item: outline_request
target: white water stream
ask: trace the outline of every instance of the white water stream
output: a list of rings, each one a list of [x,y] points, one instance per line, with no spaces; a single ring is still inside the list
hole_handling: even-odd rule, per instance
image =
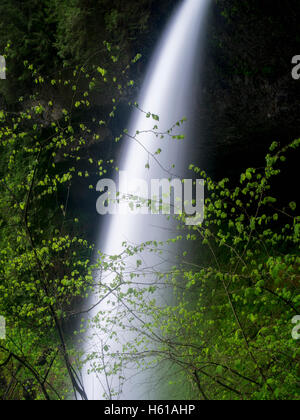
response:
[[[138,102],[140,109],[160,116],[159,123],[137,110],[133,112],[129,126],[129,133],[133,135],[138,131],[143,132],[152,129],[157,124],[161,132],[168,130],[174,123],[186,116],[187,121],[182,128],[177,128],[173,134],[186,134],[186,140],[175,140],[167,136],[163,139],[148,133],[137,135],[138,142],[131,139],[124,140],[123,153],[118,166],[122,171],[126,171],[129,178],[155,179],[168,178],[167,170],[175,163],[175,168],[171,171],[182,176],[189,162],[194,157],[189,156],[192,126],[194,83],[199,83],[199,69],[201,69],[201,56],[209,0],[183,0],[172,17],[153,56]],[[173,236],[174,223],[167,221],[165,216],[149,215],[106,216],[104,222],[106,227],[102,232],[97,245],[102,252],[109,255],[121,254],[123,250],[122,242],[127,241],[132,244],[140,244],[150,240],[163,241]],[[140,376],[125,370],[126,381],[120,395],[120,399],[146,399],[155,396],[146,386],[150,381],[145,372]],[[105,378],[104,374],[89,374],[85,371],[83,375],[84,386],[89,399],[93,400],[102,399],[104,390],[108,393],[108,388],[118,388],[117,379]],[[112,348],[115,344],[101,336],[95,337],[89,342],[87,337],[93,333],[90,329],[86,334],[85,351],[101,355],[104,343],[110,346],[110,350],[116,352],[117,348]],[[159,264],[157,257],[150,255],[142,255],[143,264],[141,269]],[[110,297],[90,313],[91,317],[95,316],[98,310],[104,311],[111,308]],[[135,260],[127,261],[126,272],[136,269]],[[122,331],[117,331],[121,342],[123,334],[125,342],[131,337]],[[101,281],[111,281],[109,273],[102,273]],[[162,150],[156,161],[152,156],[158,149]],[[90,305],[97,303],[97,295],[90,298]],[[162,266],[167,267],[168,261],[161,262]],[[149,162],[150,168],[144,166]]]

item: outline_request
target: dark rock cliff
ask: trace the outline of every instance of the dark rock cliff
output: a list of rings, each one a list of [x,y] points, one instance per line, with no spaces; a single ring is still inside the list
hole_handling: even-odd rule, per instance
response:
[[[207,158],[207,166],[215,168],[214,172],[220,177],[237,172],[241,167],[261,165],[270,144],[275,141],[285,144],[300,136],[300,81],[295,81],[292,77],[292,57],[300,53],[300,40],[298,23],[300,16],[300,3],[294,0],[280,1],[254,0],[248,1],[226,0],[214,0],[207,32],[207,48],[204,58],[204,78],[198,92],[199,133],[205,133],[202,151]]]

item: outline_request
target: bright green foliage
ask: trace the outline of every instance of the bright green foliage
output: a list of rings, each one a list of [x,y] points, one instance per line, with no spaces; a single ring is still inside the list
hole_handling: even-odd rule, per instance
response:
[[[299,345],[291,336],[292,318],[300,312],[299,279],[299,248],[300,220],[295,196],[283,209],[272,188],[274,178],[280,176],[279,164],[283,164],[289,152],[299,150],[299,139],[281,151],[274,142],[262,171],[250,168],[241,175],[239,184],[233,187],[227,179],[216,183],[194,165],[189,166],[194,175],[205,179],[207,193],[205,220],[201,226],[186,228],[184,215],[178,219],[178,234],[165,244],[154,242],[134,246],[124,243],[124,253],[116,256],[100,255],[98,263],[92,267],[90,259],[93,248],[82,231],[79,218],[70,212],[68,205],[69,188],[77,179],[86,180],[92,190],[91,175],[103,177],[114,161],[95,160],[88,152],[87,144],[101,140],[96,128],[105,126],[114,115],[118,100],[133,83],[113,76],[104,64],[87,69],[76,67],[72,80],[52,79],[48,83],[28,61],[26,66],[38,91],[45,86],[70,92],[71,102],[58,110],[51,97],[46,101],[36,94],[28,102],[20,99],[21,107],[14,112],[0,110],[0,244],[0,314],[7,319],[7,340],[0,343],[1,381],[8,383],[13,379],[15,390],[7,389],[5,398],[59,399],[69,397],[71,386],[85,399],[84,391],[76,374],[73,361],[79,358],[64,335],[63,324],[74,316],[74,299],[84,298],[91,289],[98,293],[100,301],[110,299],[110,311],[100,309],[92,323],[105,338],[122,344],[122,353],[114,354],[105,341],[100,353],[85,355],[96,370],[109,376],[116,375],[124,382],[123,369],[134,364],[139,371],[168,362],[176,373],[170,382],[186,390],[187,397],[205,399],[299,399]],[[113,95],[111,112],[103,119],[80,120],[77,111],[89,113],[93,91],[100,91],[102,86],[108,86]],[[143,265],[143,252],[150,252],[163,258],[173,245],[195,251],[194,255],[184,252],[176,265],[166,273]],[[183,139],[173,131],[184,123],[184,119],[162,134],[156,124],[153,129],[154,136]],[[94,285],[93,269],[113,274],[109,282]],[[174,290],[173,304],[162,305],[156,297]],[[134,135],[125,130],[116,143],[125,136],[139,142],[139,131]],[[139,110],[159,124],[159,117],[151,112]],[[113,62],[111,45],[105,43],[108,59]],[[135,259],[130,273],[126,264],[128,258]],[[104,395],[110,399],[118,393],[111,389]],[[157,161],[162,150],[158,149],[150,158]],[[31,395],[24,395],[24,384],[28,384]],[[125,330],[125,342],[115,331]]]
[[[291,319],[300,312],[299,265],[300,261],[299,248],[300,239],[299,232],[300,217],[296,214],[296,204],[292,203],[289,209],[280,208],[272,194],[273,177],[281,175],[278,164],[290,150],[298,150],[300,143],[299,139],[280,151],[276,143],[271,147],[272,153],[266,157],[266,166],[264,170],[248,169],[241,177],[240,185],[230,189],[228,179],[216,184],[202,173],[206,180],[207,192],[205,221],[201,227],[194,227],[188,239],[203,243],[199,248],[197,268],[184,262],[181,274],[176,280],[178,287],[185,284],[187,291],[182,293],[178,288],[178,305],[162,311],[168,321],[163,327],[164,337],[176,337],[178,345],[165,347],[165,351],[170,351],[175,363],[186,368],[186,372],[194,381],[194,386],[201,398],[222,399],[299,399],[299,375],[300,361],[299,344],[291,336],[292,327]],[[199,169],[194,168],[194,173],[199,174]]]
[[[8,385],[12,379],[14,384],[12,395],[9,390],[5,398],[63,399],[70,394],[70,383],[81,397],[86,398],[73,366],[68,341],[64,333],[64,324],[74,317],[74,302],[85,297],[92,284],[90,259],[94,247],[88,242],[82,226],[69,205],[69,192],[74,181],[81,177],[88,179],[92,174],[105,173],[107,164],[101,161],[96,162],[88,155],[87,143],[100,140],[85,123],[81,123],[73,114],[77,101],[84,110],[90,107],[85,88],[77,87],[79,76],[86,80],[85,84],[95,83],[99,86],[105,82],[94,73],[87,78],[85,71],[82,67],[74,72],[74,80],[65,81],[52,79],[51,84],[60,88],[76,91],[68,109],[57,109],[53,112],[55,106],[52,100],[46,101],[36,94],[27,101],[20,97],[21,106],[19,112],[0,111],[0,246],[0,313],[7,321],[7,337],[0,345],[1,380]],[[24,63],[32,74],[38,91],[47,84],[30,63]],[[23,389],[27,381],[30,385],[30,395]],[[89,125],[96,125],[97,121],[90,121]]]
[[[136,338],[126,343],[122,342],[119,336],[115,337],[116,342],[123,345],[123,354],[114,354],[108,351],[105,358],[106,373],[115,374],[126,366],[136,362],[137,370],[159,367],[163,369],[164,364],[169,363],[172,387],[179,388],[180,397],[229,400],[299,400],[300,344],[292,338],[292,318],[300,313],[299,274],[299,228],[300,218],[297,214],[297,205],[293,200],[287,208],[282,208],[272,193],[273,178],[280,176],[279,165],[290,152],[298,152],[300,140],[279,151],[276,142],[272,146],[263,170],[249,169],[241,175],[239,185],[231,187],[228,178],[216,184],[194,165],[189,168],[197,175],[205,179],[207,193],[205,219],[202,225],[191,227],[187,234],[180,234],[166,244],[148,243],[138,247],[125,246],[123,255],[100,260],[102,267],[117,274],[109,289],[117,288],[115,294],[116,300],[110,312],[101,312],[95,322],[102,332],[124,329],[130,328]],[[185,251],[179,264],[167,273],[157,273],[157,269],[143,269],[142,259],[137,257],[137,270],[128,275],[124,261],[130,256],[146,252],[166,255],[173,243],[197,250],[192,257]],[[175,292],[175,304],[162,306],[158,301],[159,297],[170,293],[170,285]],[[183,216],[178,222],[180,231],[185,232]],[[142,285],[146,278],[147,287]],[[100,362],[97,370],[102,371]],[[118,304],[118,312],[113,308]],[[129,287],[124,289],[125,282]]]

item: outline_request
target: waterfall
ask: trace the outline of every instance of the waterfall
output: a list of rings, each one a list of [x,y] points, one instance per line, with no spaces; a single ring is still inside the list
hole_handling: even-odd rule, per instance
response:
[[[129,178],[141,178],[145,180],[167,178],[170,171],[182,177],[188,163],[192,129],[193,100],[194,84],[195,80],[199,81],[199,56],[203,42],[203,36],[209,0],[184,0],[179,6],[172,17],[164,33],[154,54],[148,70],[138,102],[139,108],[146,112],[159,116],[159,122],[146,117],[145,113],[138,110],[133,112],[129,126],[129,133],[133,136],[139,131],[136,140],[130,138],[124,139],[123,152],[118,166],[122,171],[126,171]],[[124,240],[134,244],[140,244],[151,240],[164,241],[171,237],[174,226],[171,220],[169,223],[164,215],[125,215],[105,216],[105,228],[102,232],[97,247],[104,253],[110,255],[122,254]],[[88,374],[83,371],[83,379],[86,391],[89,399],[102,399],[103,390],[108,384],[102,374]],[[147,382],[147,373],[143,373],[143,378],[134,377],[123,387],[120,399],[137,399],[145,397],[147,391],[140,382]],[[152,130],[156,124],[160,132],[165,132],[185,116],[188,121],[181,127],[176,127],[175,134],[186,134],[186,140],[174,139],[167,135],[162,139],[144,131]],[[169,263],[165,261],[156,261],[154,256],[145,254],[143,258],[143,267],[159,264],[165,266]],[[95,336],[91,342],[86,344],[84,350],[101,353],[100,345]],[[103,301],[100,308],[96,308],[90,315],[94,317],[99,309],[103,310],[110,307],[111,303]],[[135,262],[127,260],[128,273]],[[90,298],[90,305],[98,301],[96,296]],[[102,277],[109,281],[109,274],[102,273]],[[134,376],[134,372],[124,372],[128,376]],[[159,155],[154,155],[158,149],[162,149]],[[119,331],[120,337],[125,333]],[[98,338],[103,341],[103,336]],[[110,385],[116,386],[115,382]]]

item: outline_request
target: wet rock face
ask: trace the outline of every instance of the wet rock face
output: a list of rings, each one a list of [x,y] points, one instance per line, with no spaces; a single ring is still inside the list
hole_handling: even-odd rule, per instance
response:
[[[208,41],[204,67],[205,79],[199,90],[198,97],[203,99],[198,101],[199,129],[201,123],[208,139],[206,145],[210,158],[222,168],[222,161],[227,160],[229,172],[238,166],[244,167],[250,164],[260,163],[258,156],[263,156],[269,145],[276,140],[284,144],[300,136],[300,80],[296,81],[292,77],[292,58],[300,52],[300,38],[298,34],[298,18],[300,18],[300,3],[293,0],[288,0],[283,3],[276,0],[271,2],[254,0],[242,2],[235,0],[219,0],[214,2],[207,33]]]

